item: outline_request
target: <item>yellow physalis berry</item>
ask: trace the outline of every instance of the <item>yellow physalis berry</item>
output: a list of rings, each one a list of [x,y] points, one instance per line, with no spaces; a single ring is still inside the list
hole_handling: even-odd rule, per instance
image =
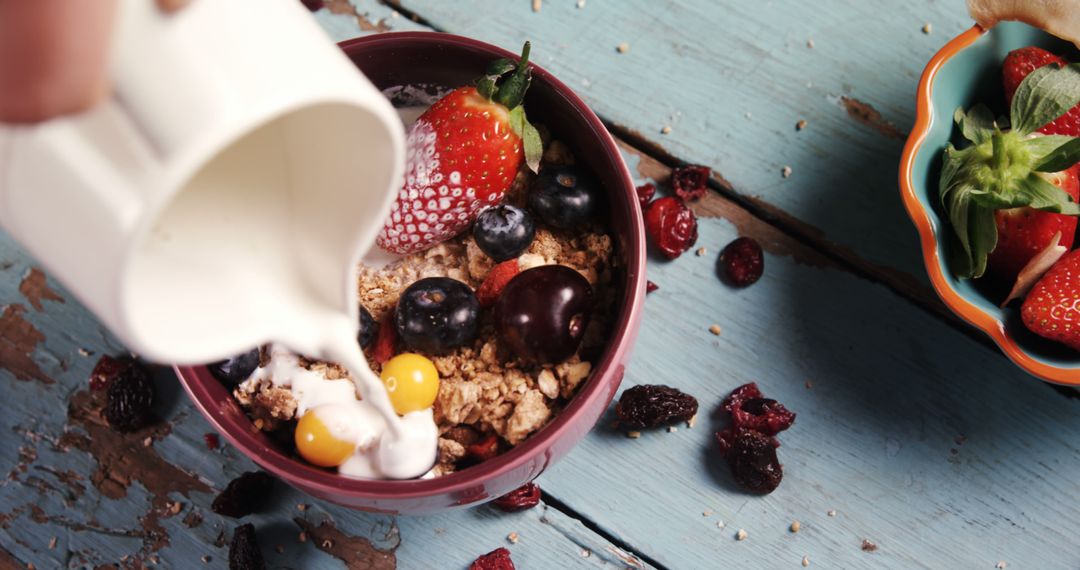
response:
[[[308,462],[321,467],[336,467],[342,465],[354,452],[356,444],[336,438],[316,410],[310,410],[299,419],[295,433],[295,441],[299,454]]]
[[[411,353],[405,353],[394,357],[383,366],[381,377],[395,411],[401,415],[425,409],[432,406],[437,396],[439,385],[438,373],[433,362],[422,355]]]

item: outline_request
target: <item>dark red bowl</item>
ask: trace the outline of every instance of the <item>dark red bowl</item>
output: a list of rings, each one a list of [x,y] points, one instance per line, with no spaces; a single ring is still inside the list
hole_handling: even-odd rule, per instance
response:
[[[645,267],[646,251],[642,221],[631,176],[611,135],[584,102],[551,74],[534,64],[534,78],[525,103],[531,120],[548,126],[599,179],[606,191],[609,219],[622,269],[619,273],[617,314],[609,344],[597,362],[592,374],[565,409],[549,423],[511,451],[479,465],[436,479],[400,481],[350,479],[315,467],[282,452],[274,442],[255,427],[229,393],[204,367],[175,367],[182,383],[201,412],[229,441],[266,470],[313,496],[362,510],[399,514],[425,514],[486,502],[531,481],[580,441],[592,428],[609,405],[622,379],[639,326],[645,291]],[[469,38],[437,33],[409,32],[379,34],[343,42],[340,47],[380,90],[404,84],[430,84],[454,87],[465,85],[481,74],[492,59],[517,56],[504,50]],[[546,47],[537,44],[533,51],[541,54]]]

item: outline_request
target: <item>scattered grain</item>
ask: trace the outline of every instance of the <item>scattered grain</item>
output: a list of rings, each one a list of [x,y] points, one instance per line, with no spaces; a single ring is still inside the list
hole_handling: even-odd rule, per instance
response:
[[[297,510],[301,512],[305,512],[309,509],[309,505],[305,503],[298,503],[296,506]]]
[[[670,125],[666,125],[661,129],[660,133],[665,135],[669,134],[672,132],[672,128]]]
[[[686,423],[687,427],[689,428],[693,428],[696,424],[697,419],[697,415],[696,414],[690,418]]]
[[[208,564],[213,559],[208,555],[202,555],[201,560],[204,564]]]
[[[678,431],[678,428],[675,426],[669,426],[666,430],[670,433],[674,433]]]
[[[870,540],[864,538],[861,544],[861,549],[866,552],[873,552],[878,550],[878,546]]]
[[[616,51],[621,54],[624,53],[628,52],[630,48],[630,45],[626,42],[620,42],[616,47]]]
[[[752,113],[748,111],[744,114],[747,119],[751,119],[752,117]]]
[[[640,438],[642,432],[638,431],[628,431],[626,434],[628,438],[635,439]]]
[[[591,555],[591,551],[588,549],[582,549],[580,553],[581,557],[585,558],[589,558]]]
[[[143,440],[142,444],[144,447],[148,447],[152,445],[153,441],[152,437],[148,436]]]
[[[1007,561],[1001,560],[996,564],[995,568],[999,570],[1002,570],[1008,567]]]
[[[830,510],[826,512],[829,517],[834,517],[837,515],[837,511],[835,510]]]
[[[924,34],[930,34],[932,31],[932,24],[928,22],[925,22],[921,29]]]
[[[91,352],[84,348],[78,348],[77,352],[80,356],[87,357],[91,355],[92,354]]]
[[[805,129],[807,125],[807,121],[802,119],[797,122],[795,127],[797,131],[801,131]]]
[[[55,549],[57,545],[57,540],[58,540],[56,536],[52,536],[48,544],[48,548],[51,550]]]
[[[700,247],[695,251],[695,255],[700,257],[701,256],[705,255],[707,253],[707,249],[704,247]]]
[[[812,49],[816,46],[813,39],[808,39],[806,43],[807,48]]]
[[[710,333],[717,336],[721,335],[722,331],[721,327],[717,324],[713,324],[708,329]]]
[[[306,532],[302,531],[298,534],[298,541],[302,543],[308,542],[307,541],[307,537],[308,539]]]
[[[792,168],[789,166],[785,166],[781,169],[781,173],[783,178],[787,178],[791,176],[792,172]]]
[[[400,13],[398,11],[394,10],[393,10],[390,15],[391,19],[397,19],[400,17]]]
[[[332,548],[334,543],[329,539],[324,539],[321,545],[323,549],[328,550]]]
[[[801,523],[797,520],[795,520],[791,523],[790,528],[790,532],[794,533],[798,533],[799,532],[801,528]]]
[[[804,555],[801,561],[802,567],[807,567],[811,564],[810,563],[809,557]]]
[[[745,540],[747,538],[748,534],[744,529],[739,529],[736,534],[735,536],[736,540],[741,541]]]
[[[706,510],[702,512],[702,516],[705,517],[711,516],[713,513],[714,512],[710,510]]]
[[[518,533],[514,532],[512,532],[507,535],[507,540],[512,544],[517,544],[519,541],[519,537]]]
[[[723,521],[717,521],[717,523],[716,524],[718,529],[722,529],[726,527],[726,523]]]
[[[585,7],[586,1],[587,0],[578,0],[576,6],[579,10]]]
[[[535,12],[540,12],[542,5],[542,0],[533,0],[532,3],[532,11]]]

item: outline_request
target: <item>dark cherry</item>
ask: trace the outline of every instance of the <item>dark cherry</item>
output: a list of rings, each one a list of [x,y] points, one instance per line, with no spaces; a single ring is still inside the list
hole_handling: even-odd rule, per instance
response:
[[[209,370],[213,376],[228,387],[234,387],[247,379],[260,364],[260,352],[257,347],[247,352],[208,365]]]
[[[378,324],[367,309],[361,305],[359,308],[359,330],[357,340],[362,349],[366,349],[370,347],[374,341],[377,335],[379,329]]]
[[[568,359],[577,351],[589,322],[593,306],[593,291],[587,280],[578,272],[568,267],[557,265],[543,265],[520,273],[507,284],[495,305],[495,322],[501,341],[519,357],[532,362],[554,364]]]

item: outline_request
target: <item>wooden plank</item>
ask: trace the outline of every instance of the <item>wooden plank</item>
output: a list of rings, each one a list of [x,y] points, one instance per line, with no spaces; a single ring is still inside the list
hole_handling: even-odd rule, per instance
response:
[[[816,565],[844,568],[992,568],[1002,559],[1012,567],[1069,568],[1080,566],[1080,538],[1067,530],[1080,521],[1080,484],[1073,475],[1080,466],[1079,401],[1066,399],[1014,368],[1000,354],[972,341],[884,288],[830,267],[828,259],[794,242],[734,205],[712,197],[698,207],[719,217],[701,219],[699,243],[708,253],[650,265],[649,278],[660,286],[647,300],[643,329],[623,386],[654,382],[676,386],[698,397],[702,407],[696,427],[646,433],[634,440],[612,426],[613,413],[575,452],[545,475],[545,490],[643,554],[674,567],[742,567],[753,562],[771,567],[797,566],[805,555]],[[762,498],[740,493],[717,454],[713,434],[724,422],[709,415],[731,388],[756,380],[765,392],[799,413],[795,427],[781,435],[785,480],[777,492]],[[767,248],[765,277],[747,290],[734,290],[721,284],[713,272],[720,248],[739,235],[752,235]],[[627,158],[644,180],[666,176],[666,168],[646,156]],[[879,546],[877,552],[865,552],[860,545],[865,537]],[[745,542],[733,538],[740,527],[749,533]],[[787,529],[795,519],[803,526],[797,535]],[[722,327],[718,337],[707,331],[713,323]]]
[[[420,15],[438,29],[475,37],[515,51],[525,39],[532,39],[534,60],[559,76],[620,132],[649,142],[653,154],[712,166],[750,209],[779,222],[801,237],[861,266],[867,273],[926,301],[932,298],[921,262],[916,235],[902,208],[896,185],[896,169],[905,133],[913,122],[915,86],[924,63],[948,39],[971,25],[962,2],[862,2],[855,0],[819,2],[719,2],[712,0],[656,0],[592,1],[579,8],[573,0],[544,2],[539,13],[532,12],[530,2],[445,2],[438,0],[399,0],[398,4]],[[781,175],[784,165],[793,168],[789,179]],[[623,41],[630,46],[624,54],[615,49]],[[807,128],[796,132],[797,121],[807,120]],[[933,24],[931,34],[921,32],[926,22]]]

